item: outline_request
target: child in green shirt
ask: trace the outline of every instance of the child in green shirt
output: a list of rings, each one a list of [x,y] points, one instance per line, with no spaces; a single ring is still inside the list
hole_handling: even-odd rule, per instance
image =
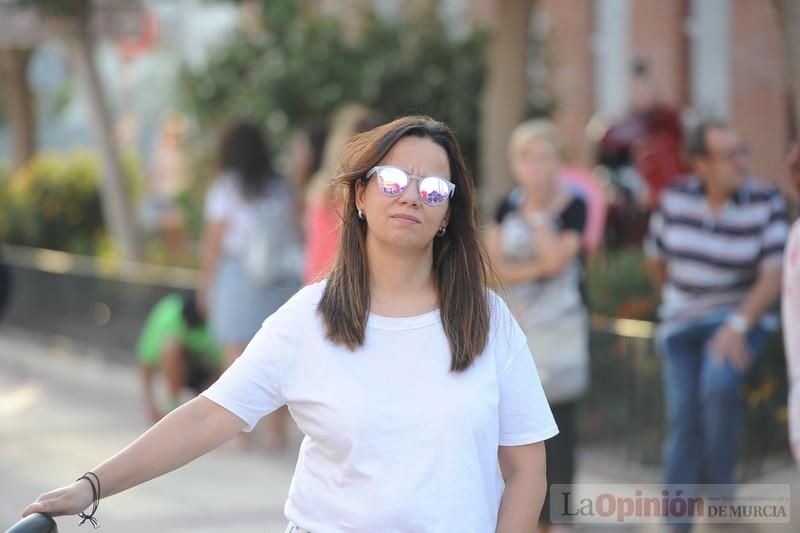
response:
[[[187,387],[197,394],[203,391],[220,375],[222,366],[222,352],[213,342],[206,326],[205,316],[197,309],[194,297],[169,294],[157,303],[149,315],[139,338],[137,350],[140,364],[145,403],[150,420],[155,423],[165,414],[157,404],[153,383],[156,374],[160,369],[166,382],[169,400],[168,411],[180,405],[180,393]]]

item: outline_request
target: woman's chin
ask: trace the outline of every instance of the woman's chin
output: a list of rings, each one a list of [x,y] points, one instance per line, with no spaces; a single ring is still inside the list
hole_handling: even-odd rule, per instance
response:
[[[427,239],[419,232],[407,230],[394,230],[380,240],[390,247],[412,251],[413,250],[423,250],[431,244],[432,239]]]

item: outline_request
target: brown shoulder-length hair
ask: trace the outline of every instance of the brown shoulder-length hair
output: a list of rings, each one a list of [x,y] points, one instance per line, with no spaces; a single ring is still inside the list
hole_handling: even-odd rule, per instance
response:
[[[357,182],[364,179],[369,170],[380,163],[400,139],[411,136],[429,139],[443,148],[448,156],[452,180],[456,187],[454,195],[449,200],[448,226],[445,235],[435,237],[433,245],[433,268],[443,327],[451,349],[451,371],[466,370],[485,347],[490,329],[490,311],[487,290],[490,269],[485,249],[480,238],[476,214],[474,184],[467,170],[459,147],[451,131],[445,124],[424,116],[406,116],[353,137],[346,147],[334,183],[343,193],[341,236],[336,260],[323,293],[318,309],[326,326],[328,339],[351,350],[363,345],[370,306],[369,275],[366,248],[367,222],[358,218],[355,199]]]

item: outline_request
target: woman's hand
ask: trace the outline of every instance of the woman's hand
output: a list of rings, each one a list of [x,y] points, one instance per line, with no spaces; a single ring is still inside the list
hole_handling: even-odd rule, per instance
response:
[[[88,508],[93,503],[93,492],[89,481],[84,478],[70,485],[56,489],[39,496],[37,500],[24,509],[22,513],[23,517],[36,513],[46,513],[53,516],[68,515],[78,514]]]

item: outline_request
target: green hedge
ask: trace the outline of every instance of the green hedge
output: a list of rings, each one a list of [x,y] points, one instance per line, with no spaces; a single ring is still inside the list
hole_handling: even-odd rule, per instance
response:
[[[605,316],[649,320],[655,319],[658,296],[645,271],[643,252],[637,248],[630,248],[610,252],[592,260],[587,268],[586,281],[591,312]]]
[[[60,250],[74,253],[95,255],[111,251],[112,247],[109,236],[104,224],[99,191],[99,164],[95,155],[85,151],[76,151],[68,154],[45,153],[37,155],[25,166],[13,173],[0,173],[0,240],[14,244]],[[124,160],[129,185],[135,197],[138,172],[135,160],[129,157]]]

